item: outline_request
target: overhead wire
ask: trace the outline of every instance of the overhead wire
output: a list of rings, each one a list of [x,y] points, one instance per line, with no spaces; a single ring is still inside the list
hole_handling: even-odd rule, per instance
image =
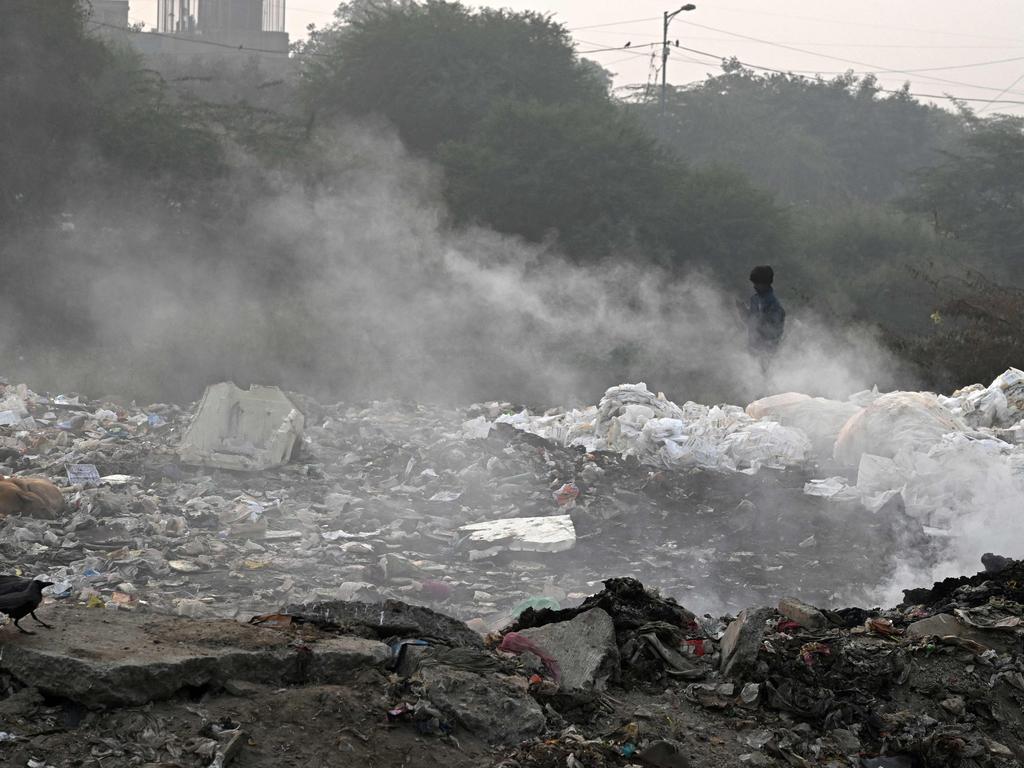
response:
[[[1005,50],[1024,49],[1024,42],[1004,45],[946,45],[869,43],[847,42],[797,41],[781,40],[775,42],[786,45],[831,48],[905,49],[922,50]],[[635,30],[610,30],[592,30],[589,34],[634,38],[645,38],[661,41],[661,35]],[[687,34],[686,38],[690,40],[726,42],[734,38],[706,35],[693,35]]]
[[[975,114],[979,116],[989,109],[1000,98],[1008,92],[1015,86],[1024,79],[1024,73],[1023,73],[1001,92],[998,96],[983,107],[979,109]]]
[[[743,8],[729,8],[727,3],[716,2],[716,10],[728,13],[734,13],[746,15],[754,15],[771,16],[780,18],[806,20],[844,26],[857,26],[897,31],[907,31],[956,37],[967,37],[983,39],[1013,41],[1024,46],[1024,40],[1003,36],[944,30],[932,30],[913,27],[904,27],[881,23],[875,23],[845,19],[833,19],[774,12],[757,9]]]
[[[864,70],[859,74],[918,74],[923,72],[940,71],[951,69],[973,68],[992,65],[1024,61],[1024,56],[964,64],[935,67],[916,68],[903,70],[881,69]],[[599,48],[591,50],[577,51],[582,54],[598,53],[612,51],[626,50],[625,46],[610,48]],[[830,71],[799,69],[789,71],[805,73],[842,74],[850,70],[836,71]],[[644,43],[634,46],[628,46],[632,48],[637,48],[655,46],[659,46],[663,43],[657,42],[655,43]],[[599,45],[599,44],[581,40],[591,45]],[[670,44],[670,49],[677,48],[674,44]]]
[[[952,46],[924,44],[920,45],[908,44],[885,44],[811,43],[786,43],[795,45],[802,44],[810,45],[859,47],[928,48],[991,48],[1024,47],[1024,39],[1010,37],[944,30],[932,30],[913,27],[903,27],[890,24],[874,23],[844,19],[834,19],[774,12],[748,8],[738,9],[716,2],[716,10],[728,13],[740,13],[744,15],[759,15],[790,19],[798,19],[843,26],[856,26],[894,31],[906,31],[960,37],[1007,41],[1015,44],[1011,46]],[[605,28],[643,22],[657,21],[663,18],[655,16],[641,19],[631,19],[586,26],[569,28],[568,31]]]
[[[811,51],[801,48],[771,41],[702,24],[688,20],[688,25],[724,34],[730,36],[801,53],[808,55],[867,67],[877,73],[915,74],[906,70],[881,67],[872,63]],[[983,90],[1000,91],[998,88],[925,75],[922,79],[938,82]]]
[[[615,22],[568,28],[568,31],[573,32],[591,29],[595,29],[613,26],[617,26],[634,23],[647,22],[657,20],[662,17],[649,17],[641,19],[626,20]]]
[[[277,50],[247,47],[167,33],[147,32],[89,19],[86,23],[95,26],[103,27],[134,34],[149,34],[204,45],[233,50],[288,56],[306,56],[330,58],[329,54],[313,52],[285,52]],[[1018,93],[1011,90],[1024,78],[1024,74],[1004,89],[990,88],[999,91],[999,95],[994,98],[973,98],[947,94],[940,95],[915,92],[907,92],[911,95],[922,98],[954,99],[967,102],[983,102],[989,104],[1008,104],[1017,105],[1024,104],[1024,101],[1002,99],[1008,93]],[[626,52],[635,49],[660,47],[661,43],[656,42],[627,47],[622,46],[576,51],[579,56],[613,51]],[[722,61],[733,57],[716,54],[684,46],[673,44],[672,49],[681,50]],[[760,66],[737,59],[741,65],[753,69],[784,74],[797,74],[797,71]],[[879,91],[889,93],[904,93],[902,90],[879,88]],[[878,70],[879,73],[886,72],[904,74],[909,72],[901,70]],[[974,88],[984,87],[952,81],[952,83]],[[635,55],[649,55],[638,49]],[[726,33],[734,36],[745,37],[736,33]],[[824,72],[814,72],[818,74],[831,74]],[[832,74],[846,74],[841,72]]]
[[[1024,105],[1024,100],[1004,100],[998,97],[994,99],[986,98],[976,98],[964,97],[952,94],[937,94],[923,93],[900,89],[877,88],[881,92],[895,94],[908,93],[906,94],[920,98],[951,99],[968,102],[977,102]],[[722,61],[733,59],[746,68],[786,75],[795,74],[792,70],[787,70],[754,64],[734,57],[724,56],[679,45],[679,49],[692,53],[716,59]],[[1017,85],[1015,81],[1010,87]],[[1018,80],[1024,79],[1023,75]]]

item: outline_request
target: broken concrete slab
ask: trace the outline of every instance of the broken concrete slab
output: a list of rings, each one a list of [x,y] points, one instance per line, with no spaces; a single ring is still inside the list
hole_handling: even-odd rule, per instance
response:
[[[752,672],[766,631],[766,623],[775,613],[771,608],[748,608],[741,612],[735,620],[730,624],[721,640],[721,655],[720,668],[725,677],[743,678]]]
[[[227,381],[207,388],[178,451],[181,461],[186,464],[206,466],[232,470],[262,471],[288,462],[302,437],[305,417],[277,387],[251,386],[248,392]]]
[[[446,716],[491,745],[515,744],[539,735],[546,727],[546,718],[540,706],[514,679],[495,673],[485,675],[445,665],[432,665],[421,669],[419,673],[424,693],[431,704]]]
[[[914,622],[907,627],[905,633],[907,637],[923,637],[936,636],[941,638],[954,637],[973,642],[989,648],[993,647],[994,643],[998,644],[999,638],[990,633],[972,627],[950,614],[938,614]]]
[[[330,637],[304,642],[302,651],[293,645],[290,634],[246,625],[228,620],[195,620],[116,611],[97,621],[95,612],[79,606],[60,606],[48,618],[55,629],[30,636],[9,634],[4,640],[0,669],[24,684],[31,685],[43,693],[75,701],[91,708],[121,705],[139,705],[173,696],[183,690],[201,688],[231,680],[277,685],[308,682],[339,683],[349,680],[357,670],[384,665],[390,654],[386,644],[358,637]]]
[[[397,600],[387,600],[379,603],[369,603],[357,601],[330,601],[288,606],[285,612],[298,620],[313,623],[326,629],[373,639],[386,640],[397,637],[404,638],[415,638],[449,646],[483,648],[483,638],[462,622],[422,606],[411,605]]]
[[[493,555],[505,550],[529,552],[561,552],[572,548],[576,543],[576,533],[571,517],[567,514],[553,516],[512,518],[474,523],[462,526],[457,530],[471,534],[468,541],[475,549],[494,550]]]
[[[603,690],[610,679],[617,679],[619,672],[619,655],[613,620],[609,614],[599,607],[580,614],[571,620],[523,630],[519,633],[535,643],[558,663],[561,673],[560,687],[563,692],[573,693]]]
[[[778,610],[782,615],[808,629],[817,630],[826,629],[829,625],[829,621],[821,611],[814,607],[795,598],[787,597],[779,601]]]

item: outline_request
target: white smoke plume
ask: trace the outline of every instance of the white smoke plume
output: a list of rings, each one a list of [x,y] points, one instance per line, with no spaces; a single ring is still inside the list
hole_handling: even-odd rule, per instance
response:
[[[745,333],[733,304],[750,292],[744,273],[725,292],[697,269],[685,275],[669,275],[631,253],[590,265],[570,264],[553,249],[479,228],[457,231],[449,227],[436,169],[407,155],[398,141],[378,131],[348,127],[326,140],[318,187],[258,168],[240,156],[220,198],[232,201],[226,216],[144,199],[114,210],[106,197],[92,192],[73,209],[74,232],[48,230],[13,248],[41,247],[60,256],[60,284],[76,308],[68,330],[81,336],[76,352],[49,356],[36,334],[40,318],[21,318],[5,341],[16,362],[5,373],[48,389],[182,400],[197,396],[209,382],[226,378],[280,385],[329,399],[403,398],[457,402],[496,398],[545,405],[595,401],[606,387],[627,380],[643,380],[676,400],[739,401],[789,389],[838,398],[871,385],[889,386],[901,374],[893,358],[859,328],[832,332],[790,302],[788,339],[767,380],[746,351]],[[778,275],[778,293],[786,303],[785,274]]]

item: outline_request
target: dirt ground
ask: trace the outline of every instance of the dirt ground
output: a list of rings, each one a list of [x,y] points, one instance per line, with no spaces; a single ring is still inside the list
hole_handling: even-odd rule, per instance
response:
[[[398,676],[377,664],[353,670],[344,684],[303,683],[271,685],[235,680],[214,680],[198,686],[184,684],[171,698],[140,706],[111,706],[89,709],[51,689],[43,693],[19,680],[8,659],[0,702],[0,730],[15,737],[0,736],[0,765],[63,768],[187,768],[232,766],[236,768],[329,768],[360,765],[369,768],[466,768],[484,766],[511,768],[599,768],[637,764],[626,745],[667,738],[680,744],[688,765],[710,768],[745,765],[857,766],[856,759],[837,747],[837,738],[861,740],[838,723],[814,722],[768,705],[765,698],[746,706],[736,700],[695,702],[687,693],[687,680],[625,688],[614,684],[589,714],[546,707],[547,730],[538,738],[503,746],[488,745],[485,736],[457,726],[450,735],[420,733],[413,721],[390,721],[387,712],[410,697]],[[926,725],[934,754],[907,764],[919,768],[935,766],[1024,766],[1024,689],[992,684],[996,664],[1019,654],[1013,634],[999,639],[997,657],[953,646],[909,647],[892,637],[850,636],[848,657],[864,664],[864,672],[849,683],[879,693],[872,712],[852,717],[866,744],[874,721],[897,754],[915,739],[911,719]],[[35,643],[34,650],[83,655],[106,664],[154,666],[191,653],[261,653],[285,648],[297,652],[329,641],[329,634],[306,625],[278,631],[225,622],[50,605],[40,615],[56,627],[31,636],[15,634],[12,625],[0,630],[0,654]],[[811,758],[768,754],[760,748],[770,736],[806,741]],[[889,668],[881,662],[898,653],[907,678],[901,685],[883,678]],[[790,668],[780,638],[766,644],[774,647],[773,673]],[[227,760],[218,763],[217,745],[223,750],[237,729],[242,732]],[[838,674],[838,666],[816,672],[797,664],[792,676]],[[956,755],[968,741],[987,750],[982,756]],[[213,732],[219,725],[229,732],[219,739]]]

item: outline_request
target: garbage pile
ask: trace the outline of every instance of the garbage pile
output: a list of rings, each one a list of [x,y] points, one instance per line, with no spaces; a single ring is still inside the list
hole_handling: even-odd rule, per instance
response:
[[[534,741],[516,750],[513,760],[519,766],[574,765],[692,765],[713,755],[724,764],[864,766],[1019,766],[1024,760],[1024,605],[1012,599],[1020,595],[1024,563],[1003,558],[997,570],[907,593],[908,602],[893,610],[820,609],[794,598],[782,598],[775,607],[748,608],[733,619],[700,618],[629,579],[609,579],[605,589],[571,611],[531,610],[503,632],[506,639],[532,631],[533,650],[561,664],[561,683],[531,686],[533,697],[560,718],[576,720],[557,737]],[[578,697],[585,692],[605,707],[581,721],[558,694],[568,689]],[[640,707],[630,695],[640,680],[648,700]],[[649,653],[638,667],[638,646]],[[523,661],[527,673],[539,669]],[[658,716],[663,707],[672,717]]]
[[[295,393],[216,385],[196,408],[90,401],[79,395],[38,395],[23,385],[0,385],[8,423],[0,432],[0,502],[0,560],[8,573],[44,577],[55,584],[46,595],[107,610],[152,610],[184,616],[246,619],[291,605],[334,600],[405,600],[431,605],[487,631],[501,627],[533,600],[561,606],[578,603],[611,572],[637,578],[699,607],[739,609],[752,593],[769,595],[802,587],[823,602],[864,600],[899,554],[903,517],[874,515],[857,504],[805,496],[810,469],[752,474],[692,469],[668,471],[638,463],[636,456],[566,447],[499,422],[500,415],[517,411],[508,403],[458,410],[395,402],[323,406]],[[49,489],[50,502],[11,483]]]
[[[907,560],[935,565],[950,553],[935,523],[955,524],[981,497],[980,475],[1018,516],[1017,380],[1010,371],[989,388],[972,388],[947,399],[919,393],[861,393],[847,403],[787,394],[737,407],[677,406],[639,385],[614,387],[594,409],[536,417],[506,402],[451,409],[396,402],[327,405],[269,388],[211,387],[196,408],[100,401],[0,384],[0,553],[5,573],[51,581],[37,615],[57,629],[25,635],[6,625],[0,664],[0,759],[11,765],[134,764],[194,766],[314,764],[326,750],[342,750],[346,761],[393,766],[443,760],[453,768],[646,765],[1010,766],[1024,763],[1024,571],[1015,551],[984,552],[985,572],[907,591],[902,606],[880,610],[871,596]]]
[[[609,388],[597,406],[536,416],[525,410],[496,419],[564,445],[618,452],[659,468],[701,467],[754,474],[763,468],[816,467],[842,473],[810,479],[805,489],[808,494],[843,501],[854,501],[876,512],[899,497],[899,504],[933,536],[953,536],[964,515],[986,510],[990,518],[980,526],[1007,525],[1010,507],[1024,501],[1024,372],[1011,367],[988,386],[975,384],[947,397],[924,392],[859,392],[843,402],[788,392],[761,399],[743,408],[725,405],[711,407],[689,402],[681,406],[649,391],[644,383]]]
[[[710,407],[690,402],[681,406],[649,391],[644,383],[619,385],[608,390],[597,406],[565,413],[536,417],[526,411],[498,417],[497,422],[509,424],[567,446],[580,446],[589,451],[609,450],[636,457],[645,463],[666,468],[690,467],[723,468],[754,474],[762,467],[781,468],[799,465],[809,458],[811,445],[806,434],[777,422],[752,418],[740,407],[727,405]]]
[[[398,601],[371,603],[340,601],[290,606],[284,612],[253,617],[248,624],[99,612],[66,603],[52,606],[48,618],[71,633],[8,639],[0,665],[0,758],[12,765],[60,766],[101,762],[191,767],[279,765],[283,755],[302,765],[334,748],[350,759],[384,766],[448,764],[461,767],[654,766],[730,765],[931,768],[1020,766],[1024,758],[1024,562],[991,554],[982,573],[907,591],[905,603],[892,609],[823,608],[791,596],[729,616],[697,615],[632,578],[613,578],[574,608],[527,607],[516,621],[485,637],[440,612]]]

